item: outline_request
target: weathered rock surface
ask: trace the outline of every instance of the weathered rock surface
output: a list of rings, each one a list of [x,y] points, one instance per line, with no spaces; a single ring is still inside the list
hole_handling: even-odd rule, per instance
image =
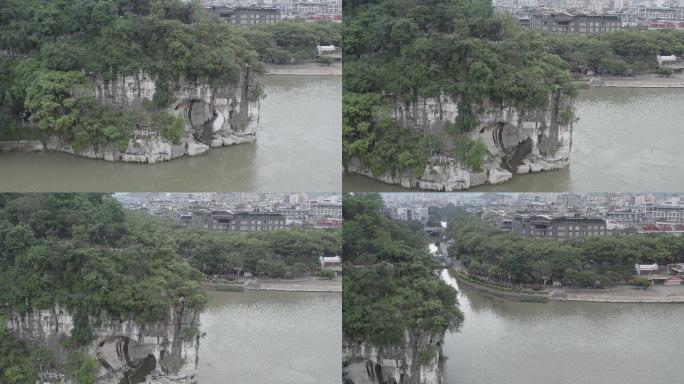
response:
[[[199,343],[199,335],[194,330],[198,327],[199,315],[189,307],[179,303],[173,308],[169,321],[145,325],[141,325],[132,320],[122,319],[107,315],[89,319],[95,340],[85,348],[87,353],[96,358],[101,366],[97,383],[118,384],[124,382],[149,383],[170,384],[185,384],[196,383]],[[63,345],[64,338],[70,336],[74,326],[73,315],[60,308],[54,308],[50,310],[34,310],[25,314],[13,313],[6,314],[8,328],[16,337],[37,346],[48,347],[57,357],[67,355]],[[62,377],[63,383],[73,383],[69,377]]]
[[[45,149],[44,145],[39,141],[35,140],[31,141],[21,140],[23,141],[12,141],[0,142],[0,152],[39,152]]]
[[[343,348],[343,384],[443,384],[444,380],[442,371],[441,346],[443,336],[430,335],[417,331],[411,332],[407,330],[404,335],[406,343],[401,346],[390,346],[380,347],[363,344],[345,342]]]
[[[495,184],[504,182],[512,178],[514,173],[522,174],[563,168],[568,166],[572,142],[573,121],[564,121],[563,114],[572,110],[573,100],[558,93],[550,98],[547,108],[523,110],[510,106],[483,106],[484,112],[478,114],[479,127],[470,133],[471,139],[483,142],[488,150],[481,171],[475,171],[453,157],[442,154],[434,155],[419,178],[411,170],[376,174],[357,158],[348,159],[344,167],[348,172],[357,173],[390,184],[396,184],[408,188],[418,188],[426,190],[449,191],[463,190],[487,183]],[[419,98],[416,102],[408,103],[397,101],[394,116],[405,129],[431,133],[447,137],[447,125],[455,122],[459,114],[457,100],[447,96],[435,98]],[[450,139],[443,143],[445,153],[451,153],[454,147]]]
[[[184,118],[185,126],[180,143],[173,143],[160,135],[151,124],[151,116],[147,116],[147,123],[143,122],[142,126],[134,127],[135,136],[124,149],[112,145],[97,148],[91,147],[75,150],[73,144],[53,136],[45,144],[38,141],[16,142],[0,142],[0,151],[58,151],[93,159],[150,164],[167,161],[181,157],[202,155],[212,147],[227,146],[255,142],[259,122],[259,100],[253,96],[253,88],[257,86],[257,76],[246,72],[241,81],[234,85],[215,88],[207,84],[181,80],[169,85],[173,90],[173,101],[166,111],[174,116]],[[106,104],[119,111],[145,111],[145,106],[152,101],[157,89],[155,79],[142,72],[135,76],[120,76],[110,81],[97,78],[94,93],[99,103]]]

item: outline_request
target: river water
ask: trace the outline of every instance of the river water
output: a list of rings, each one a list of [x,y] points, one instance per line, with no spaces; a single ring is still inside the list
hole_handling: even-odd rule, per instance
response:
[[[543,383],[566,384],[586,383],[619,384],[632,383],[636,384],[677,382],[681,378],[682,350],[684,335],[678,328],[684,316],[684,305],[670,304],[621,304],[568,302],[524,303],[507,301],[486,297],[465,288],[458,296],[465,318],[461,333],[447,333],[443,350],[448,358],[445,364],[446,384],[486,384],[497,383],[518,384]],[[456,288],[456,282],[445,269],[441,277]]]
[[[486,185],[475,188],[471,191],[560,192],[616,192],[628,190],[633,192],[666,191],[684,191],[684,180],[681,176],[681,166],[684,162],[684,152],[681,147],[684,142],[684,109],[682,105],[684,98],[684,89],[639,89],[617,88],[593,88],[580,91],[576,103],[576,114],[581,118],[575,125],[570,167],[563,170],[527,175],[516,175],[508,182],[498,185]],[[378,182],[359,175],[344,175],[344,189],[348,191],[406,191],[403,188]]]
[[[338,384],[341,376],[341,295],[336,293],[274,292],[265,291],[225,292],[208,291],[209,304],[201,316],[201,332],[207,334],[200,340],[199,361],[199,383],[208,384],[240,383],[279,384]]]
[[[341,76],[314,76],[266,75],[262,81],[267,96],[261,103],[260,125],[256,143],[213,149],[203,156],[177,159],[167,163],[149,165],[114,163],[80,158],[61,153],[0,153],[0,190],[7,192],[31,192],[50,191],[54,192],[169,191],[263,191],[274,192],[297,191],[338,191],[342,188],[339,173],[341,166]]]

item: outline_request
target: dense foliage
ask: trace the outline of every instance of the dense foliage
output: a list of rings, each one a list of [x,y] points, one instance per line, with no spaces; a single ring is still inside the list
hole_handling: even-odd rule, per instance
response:
[[[673,55],[682,56],[684,52],[684,31],[618,31],[618,32],[599,34],[588,36],[550,34],[546,36],[546,44],[551,52],[557,54],[571,66],[573,72],[582,73],[591,70],[598,74],[626,75],[657,71],[658,64],[656,59],[656,55]]]
[[[315,272],[320,269],[319,256],[336,256],[340,254],[341,238],[339,230],[285,230],[244,234],[215,232],[204,230],[189,230],[181,229],[177,235],[180,247],[179,251],[182,256],[187,258],[194,266],[208,275],[235,277],[246,271],[256,275],[278,278],[290,278]]]
[[[346,341],[365,342],[375,345],[396,345],[405,342],[403,333],[407,330],[422,330],[441,337],[446,330],[458,328],[462,321],[462,314],[457,306],[456,291],[440,280],[433,272],[440,267],[427,251],[427,240],[420,224],[393,221],[382,213],[383,202],[379,194],[344,195],[343,208],[343,260],[345,264],[343,299],[343,330]]]
[[[87,316],[98,316],[104,312],[145,323],[164,320],[169,318],[171,307],[182,298],[188,305],[201,308],[205,300],[198,283],[199,272],[177,256],[177,241],[161,229],[148,226],[144,221],[127,218],[120,204],[110,197],[102,195],[42,194],[0,195],[0,301],[5,307],[24,312],[34,309],[47,309],[59,306],[74,313],[76,328],[73,336],[78,344],[88,343],[90,337]]]
[[[15,124],[22,114],[44,134],[56,134],[80,146],[113,143],[123,145],[132,134],[136,116],[96,104],[94,97],[94,79],[112,80],[116,75],[131,75],[144,71],[157,79],[158,93],[148,107],[153,111],[166,107],[169,83],[180,78],[217,85],[237,82],[246,65],[260,71],[257,54],[248,41],[225,22],[201,9],[200,3],[175,0],[58,0],[48,2],[41,0],[7,0],[0,3],[0,128],[6,130],[26,129],[27,124]],[[170,135],[170,139],[177,141],[177,135]]]
[[[666,235],[637,235],[621,236],[613,235],[553,241],[534,240],[520,235],[506,233],[495,227],[484,222],[478,216],[461,211],[451,216],[448,227],[448,236],[456,242],[449,248],[449,254],[459,259],[471,274],[508,284],[523,284],[542,283],[543,277],[571,285],[586,286],[603,285],[620,281],[633,275],[635,263],[652,263],[665,264],[684,259],[684,238]]]
[[[469,168],[479,170],[485,153],[482,143],[470,141],[469,133],[478,125],[476,115],[486,105],[512,105],[524,108],[545,108],[554,92],[573,94],[574,90],[567,64],[556,55],[547,50],[542,36],[534,32],[522,31],[515,20],[507,16],[495,15],[490,0],[424,0],[418,1],[374,0],[370,1],[351,1],[345,5],[344,54],[344,93],[343,126],[345,159],[358,158],[374,172],[412,170],[419,176],[423,173],[431,155],[450,149],[446,154],[461,160]],[[420,97],[435,97],[443,94],[451,97],[458,102],[459,116],[449,128],[447,137],[435,137],[432,133],[408,130],[395,124],[391,106],[397,102],[414,102]],[[439,146],[447,141],[449,145]]]
[[[64,308],[74,315],[74,328],[65,343],[68,348],[86,345],[92,341],[91,321],[104,314],[133,319],[144,324],[168,319],[172,306],[180,301],[200,310],[207,300],[199,285],[202,269],[206,274],[235,275],[243,271],[275,277],[288,277],[320,270],[318,256],[340,255],[341,243],[340,230],[279,231],[244,234],[230,234],[187,228],[177,223],[134,212],[126,212],[114,198],[101,194],[0,194],[0,383],[21,383],[34,382],[39,368],[43,370],[55,365],[51,355],[42,349],[30,350],[6,332],[1,314],[5,311],[25,312],[36,309]],[[93,360],[86,355],[75,353],[68,366],[58,368],[83,382],[92,375]]]
[[[333,45],[339,48],[342,44],[342,24],[331,22],[312,23],[304,22],[290,22],[284,21],[273,24],[263,24],[248,28],[240,28],[239,30],[252,45],[264,62],[280,64],[306,62],[317,59],[318,54],[316,45]]]

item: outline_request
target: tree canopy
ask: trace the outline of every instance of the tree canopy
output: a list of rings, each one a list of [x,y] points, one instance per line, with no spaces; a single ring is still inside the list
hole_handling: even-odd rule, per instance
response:
[[[435,259],[430,256],[427,250],[427,240],[420,225],[394,221],[385,216],[382,211],[383,203],[380,194],[346,194],[343,201],[343,258],[344,264],[343,289],[343,329],[345,340],[352,342],[365,342],[375,345],[396,345],[404,342],[404,331],[422,330],[441,337],[447,329],[455,330],[460,326],[463,316],[457,305],[456,291],[440,280],[433,272],[440,267]]]
[[[448,236],[456,242],[449,249],[449,254],[460,259],[470,273],[493,280],[511,284],[528,283],[542,283],[543,277],[573,285],[590,286],[597,280],[614,282],[632,275],[635,263],[654,263],[665,264],[675,262],[684,258],[684,241],[681,237],[666,235],[632,235],[620,236],[616,235],[600,236],[567,240],[535,240],[517,234],[507,233],[483,221],[477,216],[461,210],[450,215],[448,227]]]
[[[641,31],[625,30],[614,32],[584,36],[557,34],[551,34],[545,35],[546,45],[549,51],[558,55],[571,66],[573,72],[581,73],[586,70],[592,70],[597,73],[617,75],[634,74],[655,71],[658,65],[656,55],[674,55],[681,56],[684,52],[684,31]]]
[[[0,383],[25,383],[34,381],[39,367],[47,368],[55,362],[36,359],[48,359],[51,355],[39,349],[28,348],[6,331],[2,314],[60,307],[73,314],[74,327],[65,345],[74,350],[91,342],[93,337],[91,325],[104,314],[145,324],[168,320],[173,306],[181,301],[199,312],[208,300],[199,284],[202,269],[207,275],[249,271],[267,276],[286,278],[319,271],[319,256],[339,255],[341,244],[341,230],[301,230],[232,234],[185,227],[179,223],[137,212],[125,211],[118,201],[106,194],[0,194]],[[88,356],[75,356],[70,368],[59,367],[75,376],[88,375],[92,364]]]

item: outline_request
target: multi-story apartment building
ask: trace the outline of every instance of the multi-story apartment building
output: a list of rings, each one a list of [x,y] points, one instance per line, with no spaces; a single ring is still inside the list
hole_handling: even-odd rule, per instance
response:
[[[188,214],[181,215],[181,221],[186,224],[207,229],[228,232],[248,232],[278,230],[287,228],[285,216],[281,213],[277,212],[234,212],[222,210],[198,210]]]
[[[667,20],[669,21],[684,20],[684,7],[663,7],[643,6],[639,6],[636,10],[636,15],[638,19],[643,20]]]
[[[245,25],[269,24],[278,22],[281,18],[280,10],[274,7],[243,7],[221,6],[208,6],[207,8],[227,21],[232,24],[240,26]]]
[[[554,217],[547,215],[537,215],[533,216],[519,215],[512,219],[511,231],[535,239],[547,239],[560,240],[580,237],[599,236],[607,235],[605,219],[583,217],[579,216],[565,217]]]
[[[342,218],[342,205],[341,201],[329,201],[324,200],[320,201],[312,201],[310,204],[310,212],[312,216],[320,218]]]
[[[583,14],[555,13],[553,14],[536,14],[529,17],[529,20],[521,19],[521,24],[530,28],[550,33],[575,34],[591,34],[609,32],[620,30],[622,26],[621,18],[617,15],[595,14]]]
[[[607,219],[612,223],[618,225],[625,225],[636,224],[640,223],[643,219],[643,214],[636,208],[632,207],[628,207],[620,210],[613,211],[607,212]]]
[[[654,205],[653,219],[656,221],[663,222],[684,223],[684,206],[676,205]]]

